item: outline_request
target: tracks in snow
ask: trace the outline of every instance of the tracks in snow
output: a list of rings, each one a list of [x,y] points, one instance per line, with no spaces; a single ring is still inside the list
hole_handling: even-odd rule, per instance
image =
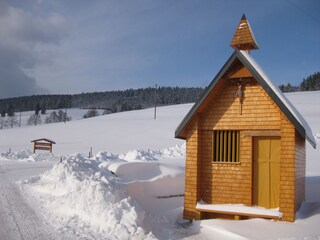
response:
[[[50,225],[44,222],[42,218],[36,214],[34,210],[27,204],[18,186],[12,176],[19,176],[18,171],[22,171],[24,175],[27,174],[28,168],[22,169],[20,168],[29,163],[17,163],[17,166],[7,165],[6,162],[0,162],[0,234],[0,240],[51,240],[62,239],[59,233],[54,232]],[[44,171],[44,167],[37,170]],[[31,174],[34,174],[33,169]]]

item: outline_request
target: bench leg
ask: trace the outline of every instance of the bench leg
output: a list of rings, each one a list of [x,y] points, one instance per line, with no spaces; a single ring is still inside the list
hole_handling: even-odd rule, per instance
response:
[[[234,218],[234,220],[241,220],[241,216],[237,215],[235,215]]]
[[[202,218],[202,213],[200,211],[196,211],[195,218],[195,220],[201,220]]]

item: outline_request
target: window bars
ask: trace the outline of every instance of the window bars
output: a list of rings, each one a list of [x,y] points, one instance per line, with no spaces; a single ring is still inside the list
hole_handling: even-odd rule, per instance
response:
[[[213,162],[232,163],[240,162],[239,161],[239,131],[233,130],[220,130],[216,131],[213,131]]]

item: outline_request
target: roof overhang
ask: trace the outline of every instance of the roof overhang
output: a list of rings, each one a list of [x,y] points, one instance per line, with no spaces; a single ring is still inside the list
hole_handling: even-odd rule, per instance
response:
[[[185,139],[185,138],[181,136],[181,134],[184,128],[191,120],[196,113],[199,108],[207,98],[218,82],[222,77],[227,70],[231,65],[236,58],[237,53],[236,49],[215,77],[204,92],[199,99],[193,106],[191,109],[178,126],[175,132],[175,136],[176,138]]]

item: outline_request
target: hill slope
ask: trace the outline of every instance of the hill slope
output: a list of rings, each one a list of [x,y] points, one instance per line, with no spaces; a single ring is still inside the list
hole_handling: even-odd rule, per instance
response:
[[[157,108],[157,120],[154,119],[154,109],[149,109],[105,115],[93,118],[63,123],[56,123],[25,127],[21,128],[3,129],[0,135],[0,152],[4,152],[9,150],[16,151],[23,149],[31,149],[31,145],[30,141],[39,138],[48,138],[53,140],[57,143],[53,148],[53,153],[57,155],[79,152],[87,154],[92,146],[94,152],[103,150],[116,153],[125,152],[134,149],[160,149],[184,143],[182,141],[174,138],[174,132],[176,127],[192,105],[187,103],[186,105],[178,105]]]

